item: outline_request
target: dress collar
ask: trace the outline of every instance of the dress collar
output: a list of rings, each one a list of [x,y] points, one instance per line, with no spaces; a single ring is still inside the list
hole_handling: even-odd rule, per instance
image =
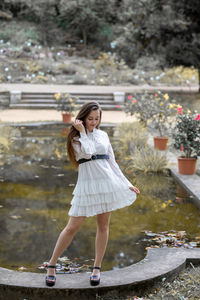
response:
[[[95,134],[97,132],[97,128],[94,128],[92,132],[90,132],[87,128],[86,130],[87,134]]]

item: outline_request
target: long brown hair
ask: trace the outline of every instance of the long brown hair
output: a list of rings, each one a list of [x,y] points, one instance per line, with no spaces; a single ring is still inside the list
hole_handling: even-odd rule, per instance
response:
[[[76,117],[76,119],[84,121],[83,122],[83,124],[86,130],[85,120],[88,115],[89,115],[91,111],[95,110],[99,110],[100,114],[100,119],[98,125],[95,127],[98,128],[101,122],[102,111],[100,106],[98,102],[94,101],[90,101],[92,102],[87,102],[83,104],[79,112]],[[75,158],[75,155],[74,150],[72,145],[72,141],[75,143],[79,143],[79,142],[72,139],[75,137],[80,137],[80,132],[73,126],[71,126],[70,129],[67,139],[67,151],[69,158],[71,162],[75,167],[77,170],[78,166],[78,163]]]

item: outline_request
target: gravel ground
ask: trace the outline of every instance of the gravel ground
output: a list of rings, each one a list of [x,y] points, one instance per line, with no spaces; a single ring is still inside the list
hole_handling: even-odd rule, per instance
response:
[[[0,111],[0,121],[3,122],[28,122],[47,121],[61,121],[62,117],[61,118],[61,113],[55,110],[38,110],[18,109],[6,109],[8,110],[4,110]],[[102,118],[102,123],[114,123],[129,122],[133,122],[136,118],[132,116],[128,116],[122,111],[103,111]]]

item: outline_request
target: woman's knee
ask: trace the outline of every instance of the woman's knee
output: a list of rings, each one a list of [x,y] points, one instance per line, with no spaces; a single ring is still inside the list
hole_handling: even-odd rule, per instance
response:
[[[66,226],[63,230],[65,234],[70,235],[74,235],[78,230],[78,228],[74,226]]]
[[[106,233],[107,232],[108,234],[109,230],[109,225],[107,224],[101,225],[103,224],[98,224],[97,227],[98,231],[102,233]]]
[[[85,219],[80,218],[82,219],[74,219],[76,220],[70,219],[68,223],[64,229],[63,231],[67,234],[72,235],[76,233],[78,231],[82,224],[84,220]]]
[[[98,215],[97,218],[97,226],[98,230],[102,232],[106,232],[109,231],[110,215],[110,213],[105,213],[107,214]]]
[[[99,231],[104,233],[109,231],[109,223],[105,222],[107,223],[103,223],[99,222],[97,224],[97,228]]]

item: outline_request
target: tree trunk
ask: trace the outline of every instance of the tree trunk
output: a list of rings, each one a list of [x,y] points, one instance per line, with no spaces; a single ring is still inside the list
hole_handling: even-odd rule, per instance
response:
[[[200,65],[198,68],[198,91],[200,94]]]
[[[87,44],[87,33],[85,29],[84,28],[82,32],[83,34],[83,38],[84,50],[86,48]]]

